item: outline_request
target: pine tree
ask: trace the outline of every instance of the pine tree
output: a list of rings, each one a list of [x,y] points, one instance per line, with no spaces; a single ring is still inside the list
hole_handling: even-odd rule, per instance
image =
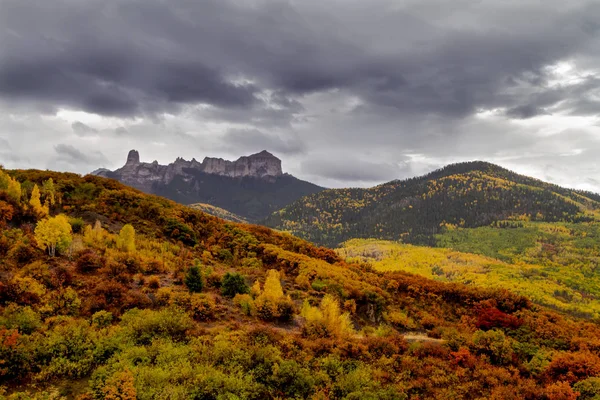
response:
[[[194,265],[188,269],[184,282],[190,292],[198,293],[201,292],[204,286],[204,282],[202,274],[199,265]]]
[[[229,297],[233,297],[237,294],[244,294],[248,293],[249,289],[246,283],[244,278],[241,274],[237,273],[231,273],[227,272],[222,280],[221,289],[223,295]]]

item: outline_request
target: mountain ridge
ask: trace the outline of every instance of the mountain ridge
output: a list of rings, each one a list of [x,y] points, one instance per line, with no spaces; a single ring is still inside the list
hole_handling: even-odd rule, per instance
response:
[[[280,159],[265,150],[248,156],[242,156],[233,162],[219,158],[205,157],[201,163],[194,158],[189,161],[179,157],[172,163],[163,166],[156,161],[151,163],[141,162],[139,152],[132,149],[128,154],[125,165],[117,170],[98,169],[91,174],[114,179],[147,193],[160,195],[183,204],[204,203],[224,209],[252,222],[257,221],[303,196],[324,190],[319,186],[296,178],[289,174],[283,172]]]
[[[507,169],[487,162],[476,161],[449,165],[419,177],[392,181],[369,188],[339,189],[329,189],[303,198],[266,218],[263,223],[274,228],[289,231],[306,239],[322,245],[333,246],[352,238],[374,238],[392,240],[404,240],[412,243],[431,244],[433,236],[446,224],[469,227],[484,226],[496,221],[514,218],[529,218],[547,221],[582,221],[595,219],[593,215],[600,207],[600,196],[593,193],[568,189],[533,178],[518,174]]]

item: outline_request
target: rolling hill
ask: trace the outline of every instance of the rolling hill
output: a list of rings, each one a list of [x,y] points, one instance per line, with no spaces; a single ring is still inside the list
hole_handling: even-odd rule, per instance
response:
[[[501,167],[486,162],[468,162],[448,166],[421,177],[386,183],[369,189],[331,189],[304,197],[268,217],[264,222],[268,226],[287,231],[318,244],[334,247],[340,243],[353,238],[375,238],[421,244],[435,244],[435,236],[447,225],[467,228],[486,226],[496,221],[511,220],[528,220],[552,222],[562,221],[581,222],[594,220],[600,205],[600,196],[592,193],[571,190],[514,173]]]
[[[299,238],[258,226],[228,222],[157,196],[146,194],[109,179],[46,171],[0,171],[0,399],[250,399],[301,398],[324,399],[480,399],[571,399],[584,392],[589,399],[600,393],[600,326],[532,304],[527,297],[500,288],[481,288],[437,281],[399,271],[381,272],[362,262],[346,262],[331,250],[317,247]]]

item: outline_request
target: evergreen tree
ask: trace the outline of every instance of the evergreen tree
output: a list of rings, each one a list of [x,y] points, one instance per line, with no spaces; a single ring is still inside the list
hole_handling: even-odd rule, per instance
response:
[[[196,293],[201,292],[204,286],[204,281],[200,267],[198,265],[194,265],[188,269],[184,282],[190,292],[194,292]]]
[[[221,289],[223,295],[229,297],[233,297],[237,294],[245,294],[249,292],[249,289],[246,283],[244,278],[241,274],[237,273],[226,273],[222,280]]]

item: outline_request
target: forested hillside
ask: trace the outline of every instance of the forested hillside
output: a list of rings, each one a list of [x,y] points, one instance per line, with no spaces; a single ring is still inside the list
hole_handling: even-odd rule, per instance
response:
[[[517,174],[492,164],[481,162],[470,162],[451,165],[422,177],[399,181],[394,181],[368,189],[332,189],[304,197],[270,216],[265,222],[268,226],[287,231],[318,244],[334,247],[344,241],[354,238],[376,238],[420,244],[435,244],[434,235],[439,233],[444,226],[473,227],[486,226],[493,222],[510,219],[515,220],[583,222],[595,220],[596,211],[600,208],[600,197],[596,194],[570,190]]]
[[[268,180],[251,177],[234,178],[204,173],[190,169],[186,172],[192,177],[191,181],[178,176],[167,184],[157,184],[153,189],[152,193],[163,196],[183,204],[205,203],[225,209],[250,221],[258,221],[307,194],[311,194],[324,190],[321,187],[286,174]]]
[[[503,289],[470,287],[456,283],[439,282],[403,272],[377,272],[365,263],[348,263],[331,250],[315,247],[306,241],[259,226],[230,223],[159,197],[147,195],[105,178],[37,171],[0,171],[0,399],[255,399],[274,398],[349,399],[574,399],[579,392],[585,400],[600,395],[600,326],[532,305],[528,298]]]

